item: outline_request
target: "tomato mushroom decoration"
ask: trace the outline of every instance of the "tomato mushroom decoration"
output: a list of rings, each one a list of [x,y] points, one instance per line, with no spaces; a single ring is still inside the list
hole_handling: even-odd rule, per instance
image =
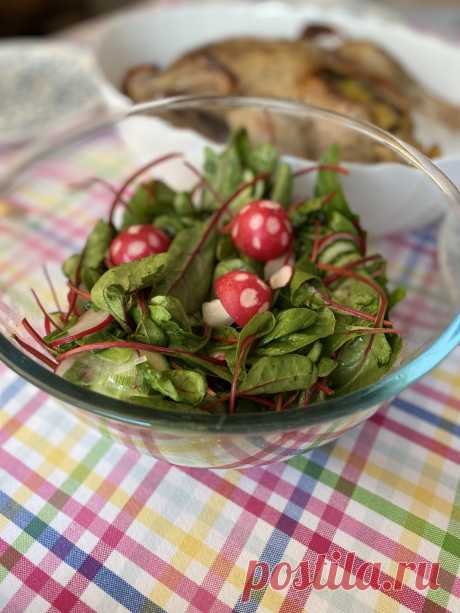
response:
[[[149,224],[143,225],[132,225],[122,232],[112,241],[109,251],[109,261],[112,266],[116,266],[147,257],[154,254],[162,253],[168,250],[171,241],[167,235],[162,231],[154,226]]]
[[[269,282],[271,287],[275,289],[285,286],[291,278],[293,269],[293,261],[291,253],[291,246],[293,238],[292,227],[286,212],[277,202],[266,200],[259,200],[249,204],[233,219],[231,234],[235,246],[243,253],[261,262],[266,262],[265,277]]]
[[[272,292],[269,286],[254,274],[240,271],[232,271],[218,278],[215,282],[216,299],[203,304],[203,318],[206,324],[212,327],[223,325],[229,325],[234,322],[242,328],[253,316],[269,309],[271,305]]]

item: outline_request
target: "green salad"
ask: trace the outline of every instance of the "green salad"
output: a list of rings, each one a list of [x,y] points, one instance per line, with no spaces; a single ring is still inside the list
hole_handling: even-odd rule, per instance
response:
[[[401,337],[390,320],[390,309],[405,296],[402,288],[388,291],[385,260],[378,254],[367,254],[366,234],[348,204],[339,177],[349,172],[340,166],[338,146],[329,147],[318,164],[294,171],[271,144],[252,144],[244,130],[236,132],[226,148],[218,152],[207,147],[202,171],[182,159],[197,181],[191,191],[178,191],[161,181],[145,177],[156,166],[182,157],[172,153],[142,166],[118,188],[103,182],[114,194],[109,216],[95,224],[81,253],[71,256],[62,266],[68,281],[68,305],[48,313],[34,291],[34,295],[44,315],[44,334],[40,334],[27,319],[22,323],[34,342],[15,336],[17,342],[68,381],[109,396],[156,409],[218,413],[306,410],[310,404],[348,393],[378,381],[395,364],[401,349]],[[301,198],[294,196],[297,176],[315,172],[314,192]]]

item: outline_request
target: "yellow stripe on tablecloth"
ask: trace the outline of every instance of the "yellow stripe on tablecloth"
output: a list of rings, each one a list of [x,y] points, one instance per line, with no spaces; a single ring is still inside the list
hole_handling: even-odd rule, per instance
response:
[[[416,484],[403,478],[401,474],[397,475],[393,472],[375,463],[368,457],[362,472],[376,480],[381,481],[390,487],[412,497],[416,501],[420,504],[415,512],[418,515],[429,521],[429,510],[435,509],[449,518],[451,511],[451,504],[445,499],[439,496],[433,497],[431,491],[422,485]],[[353,457],[349,455],[349,450],[337,443],[332,454],[345,463],[355,464],[358,462]]]

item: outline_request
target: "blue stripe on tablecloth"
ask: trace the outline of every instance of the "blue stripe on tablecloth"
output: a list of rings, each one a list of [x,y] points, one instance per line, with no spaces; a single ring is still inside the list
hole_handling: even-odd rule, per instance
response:
[[[155,605],[136,589],[110,570],[106,568],[95,558],[78,547],[29,511],[20,505],[6,494],[0,491],[0,513],[10,520],[74,569],[93,582],[120,604],[133,613],[139,613],[143,611],[154,610],[148,605],[153,605],[156,613],[167,613]]]
[[[420,406],[415,404],[400,397],[398,397],[391,403],[395,406],[406,413],[411,414],[426,422],[436,426],[446,431],[454,434],[460,437],[460,423],[457,424],[445,418],[424,409]]]

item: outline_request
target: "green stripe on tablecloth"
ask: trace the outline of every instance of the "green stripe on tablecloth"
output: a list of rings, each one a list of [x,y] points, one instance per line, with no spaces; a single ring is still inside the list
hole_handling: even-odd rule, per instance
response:
[[[72,496],[84,481],[110,447],[113,441],[104,437],[97,442],[77,465],[57,491],[63,493],[63,500],[67,500],[67,496]],[[46,502],[35,518],[14,541],[11,546],[22,554],[25,554],[28,550],[36,541],[37,537],[56,516],[60,510],[60,505]],[[10,571],[4,567],[0,567],[0,583],[4,580]],[[46,460],[46,453],[44,457]]]
[[[457,577],[460,566],[460,548],[456,547],[457,554],[452,553],[451,547],[446,547],[443,542],[438,561],[441,567],[452,573],[454,577]],[[447,531],[445,536],[445,540],[450,541],[452,538],[460,540],[460,483],[457,489],[452,512]],[[429,590],[426,597],[437,604],[446,608],[449,601],[450,593],[440,587],[435,590]]]
[[[297,456],[289,461],[290,465],[316,479],[320,479],[323,484],[337,490],[375,512],[440,547],[446,552],[456,556],[460,550],[460,537],[455,534],[447,534],[441,529],[423,519],[362,487],[317,464],[303,456]],[[444,568],[452,572],[450,565]]]

